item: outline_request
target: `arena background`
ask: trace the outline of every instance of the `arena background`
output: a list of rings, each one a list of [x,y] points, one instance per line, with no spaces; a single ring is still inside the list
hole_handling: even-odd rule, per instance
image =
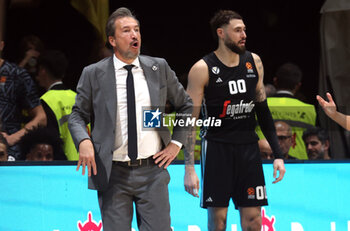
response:
[[[142,42],[142,53],[166,58],[172,68],[180,75],[187,73],[192,64],[216,47],[211,35],[208,21],[217,9],[234,9],[242,15],[247,26],[247,48],[261,56],[265,69],[265,83],[271,83],[274,72],[279,65],[288,61],[294,62],[302,68],[304,75],[301,91],[305,96],[306,101],[316,105],[315,96],[318,92],[321,56],[321,38],[320,34],[321,18],[320,12],[323,0],[304,1],[298,0],[287,0],[283,1],[263,0],[195,2],[164,1],[160,2],[150,1],[137,2],[111,0],[109,6],[111,11],[121,6],[126,6],[133,10],[141,22]],[[80,195],[76,192],[87,191],[86,178],[77,173],[74,166],[62,164],[61,169],[38,166],[17,165],[24,168],[19,171],[15,167],[7,168],[8,163],[2,163],[0,176],[2,184],[0,204],[1,226],[3,230],[24,230],[28,229],[47,230],[45,225],[52,220],[58,223],[50,230],[78,230],[78,224],[88,221],[88,212],[93,211],[93,221],[100,222],[96,201],[91,205],[89,198],[84,205],[78,200]],[[319,163],[287,162],[288,175],[280,184],[272,185],[272,163],[265,163],[264,167],[267,183],[270,204],[264,212],[269,221],[275,220],[274,230],[302,230],[300,224],[306,230],[350,230],[349,201],[346,196],[349,189],[349,162],[328,162]],[[0,0],[6,3],[5,29],[1,27],[6,44],[4,56],[11,61],[16,61],[18,43],[23,36],[34,33],[43,40],[48,48],[63,50],[71,63],[64,82],[74,90],[83,67],[98,60],[94,46],[98,39],[91,24],[77,11],[73,8],[68,0]],[[199,208],[198,201],[185,193],[183,189],[183,166],[172,165],[169,171],[176,170],[172,175],[172,184],[176,185],[172,190],[172,205],[188,204],[175,202],[187,200],[191,202],[192,218],[196,215],[202,219],[184,225],[195,225],[205,230],[205,211]],[[67,214],[67,208],[77,213],[69,224],[63,220]],[[237,212],[231,212],[229,226],[238,222]],[[341,21],[344,26],[349,20],[344,16]],[[96,198],[93,191],[88,191],[91,198]],[[17,228],[18,224],[24,224],[26,228]],[[71,191],[75,185],[79,190]],[[62,200],[67,206],[58,203]],[[184,218],[179,216],[180,222]],[[194,226],[192,230],[199,230]],[[45,227],[40,229],[38,225]]]
[[[193,64],[202,57],[216,48],[216,44],[212,37],[209,25],[209,20],[218,9],[233,9],[241,14],[247,27],[247,49],[259,55],[263,61],[265,72],[265,83],[272,83],[272,79],[277,68],[285,62],[293,62],[300,66],[304,75],[300,91],[302,100],[318,107],[315,97],[317,93],[324,96],[326,91],[330,91],[333,95],[341,112],[350,114],[350,108],[347,104],[350,100],[350,95],[346,89],[350,86],[350,67],[348,63],[350,56],[349,48],[350,40],[346,39],[350,36],[350,0],[313,0],[307,2],[303,0],[287,0],[283,1],[271,0],[221,1],[160,1],[90,0],[0,0],[0,27],[0,37],[5,38],[4,58],[15,62],[18,58],[18,45],[22,37],[29,34],[37,35],[43,40],[47,48],[61,50],[67,55],[70,65],[64,81],[66,85],[74,90],[84,66],[99,60],[97,44],[101,44],[94,27],[71,3],[76,2],[83,6],[87,6],[89,2],[94,4],[104,2],[109,5],[109,13],[119,7],[125,6],[131,9],[140,20],[142,37],[142,53],[165,58],[178,76],[185,76]],[[324,127],[329,131],[331,139],[331,152],[336,159],[350,158],[350,134],[326,117],[322,111],[318,111],[317,125]]]
[[[142,53],[166,58],[170,65],[179,76],[188,72],[191,66],[204,55],[216,48],[216,44],[212,38],[209,26],[209,21],[217,9],[233,9],[241,14],[247,27],[247,49],[260,55],[265,68],[265,83],[270,82],[277,67],[283,63],[289,61],[294,62],[300,66],[304,73],[303,85],[301,90],[309,103],[316,103],[314,96],[317,92],[319,73],[320,51],[319,36],[320,10],[324,0],[315,0],[307,4],[300,0],[291,0],[279,1],[269,0],[223,1],[141,1],[109,0],[110,13],[120,6],[125,6],[134,11],[141,23],[142,43]],[[48,48],[59,49],[65,52],[70,62],[69,70],[65,79],[65,83],[74,89],[83,67],[88,64],[98,60],[93,46],[96,41],[96,36],[90,23],[78,11],[73,8],[68,0],[13,0],[7,5],[4,37],[6,42],[5,53],[6,57],[11,60],[16,60],[17,47],[21,38],[29,34],[35,34],[43,40]],[[26,4],[20,2],[31,2]]]

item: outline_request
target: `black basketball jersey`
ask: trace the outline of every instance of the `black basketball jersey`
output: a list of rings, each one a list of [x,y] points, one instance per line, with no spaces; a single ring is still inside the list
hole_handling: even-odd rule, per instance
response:
[[[258,80],[258,75],[252,54],[248,51],[240,55],[239,65],[234,67],[229,67],[223,64],[217,57],[214,52],[207,55],[202,59],[208,64],[209,76],[209,83],[204,92],[204,98],[202,104],[202,115],[204,119],[214,118],[221,119],[221,126],[212,126],[202,127],[202,137],[211,140],[228,143],[241,144],[252,143],[258,140],[257,136],[255,132],[256,122],[255,116],[254,103],[256,92],[256,87]]]

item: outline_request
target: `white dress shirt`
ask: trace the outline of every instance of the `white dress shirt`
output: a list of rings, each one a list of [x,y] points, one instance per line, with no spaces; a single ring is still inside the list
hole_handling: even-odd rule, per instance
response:
[[[151,103],[149,91],[146,79],[138,58],[134,60],[132,71],[134,80],[136,112],[137,128],[138,159],[145,159],[155,154],[161,150],[161,139],[159,135],[156,131],[144,130],[142,129],[143,125],[143,107],[150,107]],[[129,161],[128,152],[128,126],[127,103],[127,91],[126,86],[127,70],[123,68],[127,64],[118,59],[114,54],[113,58],[116,80],[117,104],[116,132],[115,143],[115,149],[113,153],[113,161]]]

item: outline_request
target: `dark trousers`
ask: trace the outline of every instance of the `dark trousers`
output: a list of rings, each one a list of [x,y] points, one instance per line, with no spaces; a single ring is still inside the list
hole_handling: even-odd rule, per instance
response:
[[[102,192],[98,191],[99,201],[104,231],[130,231],[133,214],[133,206],[135,203],[138,227],[140,231],[170,231],[170,209],[168,189],[168,185],[170,178],[168,171],[155,165],[142,166],[138,167],[131,167],[123,166],[113,163],[108,189]]]

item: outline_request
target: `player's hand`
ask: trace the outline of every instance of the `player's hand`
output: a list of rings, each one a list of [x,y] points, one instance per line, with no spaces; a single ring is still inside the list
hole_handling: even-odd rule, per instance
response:
[[[184,185],[186,193],[187,192],[195,197],[199,197],[198,193],[199,189],[199,179],[196,173],[193,165],[186,165],[185,168]]]
[[[275,180],[273,181],[273,185],[274,184],[282,180],[286,171],[284,164],[284,160],[282,159],[275,159],[273,163],[274,172],[273,173],[273,177]],[[277,171],[279,171],[279,175],[277,178]]]
[[[82,167],[82,175],[84,175],[86,166],[87,166],[88,170],[88,175],[90,178],[91,174],[91,168],[94,175],[98,174],[97,173],[97,169],[96,165],[95,158],[94,148],[92,143],[91,140],[87,139],[85,140],[83,140],[79,145],[79,158],[76,171],[79,171],[81,165]]]
[[[153,156],[153,159],[155,159],[155,163],[158,164],[159,167],[162,167],[164,164],[164,169],[166,169],[176,157],[180,150],[180,147],[177,145],[171,142],[170,142],[166,148],[157,153]]]
[[[326,93],[327,99],[328,97],[328,102],[321,97],[322,96],[317,95],[316,98],[326,114],[327,114],[327,116],[331,117],[335,115],[337,110],[335,102],[334,102],[332,97],[330,93]]]

